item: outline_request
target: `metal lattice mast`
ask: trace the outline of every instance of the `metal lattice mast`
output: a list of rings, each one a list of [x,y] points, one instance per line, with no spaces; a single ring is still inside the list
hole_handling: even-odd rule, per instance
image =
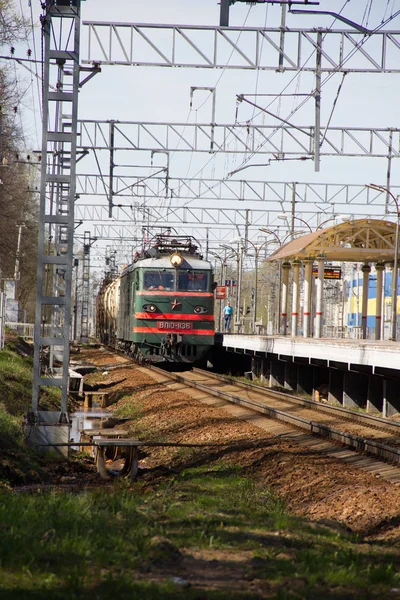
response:
[[[97,240],[92,238],[90,232],[84,232],[83,262],[82,271],[82,289],[81,312],[81,331],[80,338],[82,342],[87,342],[89,337],[89,314],[90,292],[90,251],[91,245]]]
[[[37,288],[34,345],[34,373],[32,403],[32,412],[36,415],[40,407],[41,387],[50,386],[61,388],[62,393],[61,400],[60,421],[65,420],[67,409],[70,321],[71,315],[71,293],[73,250],[76,154],[77,114],[79,79],[80,0],[46,0],[42,20],[44,47],[42,149]],[[46,356],[50,357],[47,364]]]

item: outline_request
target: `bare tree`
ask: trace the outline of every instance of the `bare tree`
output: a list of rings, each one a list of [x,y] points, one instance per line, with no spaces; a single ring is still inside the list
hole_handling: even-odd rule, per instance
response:
[[[13,278],[17,259],[20,277],[17,289],[22,308],[27,311],[29,317],[33,319],[34,309],[37,247],[38,201],[37,194],[32,192],[38,175],[37,162],[25,149],[23,136],[19,122],[20,101],[18,86],[12,65],[1,65],[0,70],[0,268],[1,278]],[[12,0],[0,0],[0,46],[20,40],[26,35],[26,23],[16,15]],[[20,249],[17,257],[19,226],[22,232]]]
[[[10,0],[0,0],[0,45],[16,43],[15,42],[25,38],[28,25],[26,21],[22,17],[18,16],[15,10],[14,3]]]

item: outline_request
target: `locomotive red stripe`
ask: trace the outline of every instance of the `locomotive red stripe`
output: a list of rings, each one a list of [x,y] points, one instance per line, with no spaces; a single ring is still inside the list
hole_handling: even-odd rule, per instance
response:
[[[134,316],[138,319],[158,319],[181,320],[201,321],[200,320],[214,321],[214,316],[210,315],[192,314],[158,313],[136,312]]]
[[[182,335],[214,335],[214,329],[206,330],[202,330],[196,329],[198,330],[190,330],[168,331],[171,333],[178,333]],[[165,333],[166,330],[163,331],[159,329],[152,327],[134,327],[133,330],[134,333],[154,333],[156,334]]]
[[[136,291],[136,295],[146,296],[149,295],[175,296],[173,297],[213,297],[214,293],[202,292],[185,292],[177,291],[179,292],[173,291],[156,290],[152,291]]]

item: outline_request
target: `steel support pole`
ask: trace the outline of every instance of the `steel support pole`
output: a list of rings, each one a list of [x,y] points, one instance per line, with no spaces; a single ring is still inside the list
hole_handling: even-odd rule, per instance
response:
[[[291,224],[290,235],[290,239],[293,240],[294,236],[295,223],[296,199],[296,184],[294,181],[292,184],[292,194],[291,215]]]
[[[279,261],[278,266],[279,271],[278,274],[278,282],[277,286],[278,290],[277,297],[276,311],[275,308],[275,302],[274,305],[274,316],[275,314],[274,323],[274,333],[280,334],[280,320],[281,306],[282,284],[282,263],[283,262]]]
[[[299,282],[300,274],[300,268],[301,262],[297,260],[292,262],[293,270],[292,300],[292,310],[291,333],[292,336],[297,336],[298,330],[299,304],[300,294]]]
[[[220,300],[219,313],[219,332],[223,331],[223,313],[222,300]],[[225,262],[221,262],[221,283],[224,287],[225,284],[226,278],[226,266],[227,266]]]
[[[32,403],[31,408],[34,420],[38,415],[42,388],[53,386],[61,389],[60,422],[67,421],[67,411],[69,368],[69,347],[71,316],[71,301],[76,173],[77,117],[80,67],[79,60],[80,22],[80,0],[61,3],[46,0],[42,5],[45,12],[42,18],[44,49],[43,80],[43,109],[41,179],[38,248],[37,290],[34,338],[34,357]],[[55,358],[51,369],[44,359],[47,355]],[[51,325],[49,334],[44,328]]]
[[[84,232],[83,259],[82,272],[81,315],[81,323],[80,340],[83,342],[88,342],[89,334],[89,312],[90,290],[90,251],[93,241],[92,241],[90,232]]]
[[[376,272],[376,304],[375,327],[375,340],[381,340],[382,318],[382,307],[383,299],[382,295],[383,287],[383,274],[385,267],[385,265],[381,263],[377,263],[375,266]]]
[[[391,331],[391,340],[396,342],[397,338],[397,298],[398,276],[398,255],[399,233],[399,213],[398,215],[396,228],[395,243],[395,247],[394,262],[392,276],[392,308]]]
[[[236,318],[236,322],[239,329],[241,326],[241,315],[240,317],[241,309],[241,304],[242,286],[243,264],[243,255],[244,247],[240,244],[239,253],[239,267],[238,271],[239,271],[238,277],[237,288],[237,301]]]
[[[279,56],[279,64],[278,71],[283,73],[284,69],[284,65],[285,45],[286,20],[286,15],[287,7],[283,4],[281,7],[281,20],[280,33]]]
[[[229,25],[229,8],[231,1],[232,0],[221,0],[220,3],[220,27],[224,26],[228,27]]]
[[[314,150],[314,167],[316,172],[319,172],[320,168],[320,130],[321,108],[321,69],[322,47],[322,32],[318,30],[317,37],[316,62],[316,68],[315,77],[316,81],[315,94],[315,127]]]
[[[257,306],[258,300],[258,252],[256,248],[255,250],[255,275],[254,296],[254,306],[252,324],[252,333],[255,334],[256,332]]]
[[[306,259],[304,262],[304,268],[305,272],[304,281],[304,298],[303,321],[303,337],[307,338],[310,337],[311,313],[311,301],[312,279],[312,275],[313,259]]]
[[[362,283],[362,320],[361,324],[362,330],[362,339],[367,339],[367,328],[368,306],[368,295],[369,279],[369,275],[371,268],[369,264],[364,264],[362,267],[363,278]]]
[[[289,278],[289,274],[291,266],[287,261],[282,264],[282,283],[281,306],[281,335],[287,335],[287,326],[288,304],[288,294]]]
[[[74,323],[73,338],[75,342],[77,339],[77,335],[78,313],[78,285],[79,263],[79,259],[74,259],[75,275],[75,286],[74,309]]]
[[[240,260],[239,249],[238,251],[234,251],[236,255],[236,280],[235,301],[235,321],[234,319],[235,327],[235,331],[237,334],[238,330],[239,320],[238,321],[239,310],[238,295],[239,287],[238,287],[240,275],[239,276],[240,270]]]
[[[114,160],[114,155],[115,147],[114,149],[115,131],[115,122],[110,120],[109,128],[110,126],[109,135],[110,154],[109,175],[109,213],[108,215],[110,219],[113,215],[112,214],[113,205],[114,185],[114,169],[115,165]]]
[[[385,214],[387,214],[389,209],[389,200],[391,193],[390,194],[391,180],[391,167],[393,155],[393,130],[391,129],[389,133],[388,147],[387,166],[386,191]]]

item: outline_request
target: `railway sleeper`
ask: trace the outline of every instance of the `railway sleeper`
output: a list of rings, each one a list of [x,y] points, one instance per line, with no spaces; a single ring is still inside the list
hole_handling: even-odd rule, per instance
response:
[[[269,417],[285,422],[299,429],[305,430],[309,432],[342,444],[351,448],[358,452],[364,452],[389,462],[400,465],[400,450],[374,440],[347,433],[307,419],[289,414],[281,410],[270,407],[263,403],[243,398],[234,394],[214,389],[202,383],[187,379],[183,376],[175,374],[168,374],[169,377],[187,385],[204,391],[212,395],[226,400],[232,403],[244,406],[258,412],[265,414]]]

